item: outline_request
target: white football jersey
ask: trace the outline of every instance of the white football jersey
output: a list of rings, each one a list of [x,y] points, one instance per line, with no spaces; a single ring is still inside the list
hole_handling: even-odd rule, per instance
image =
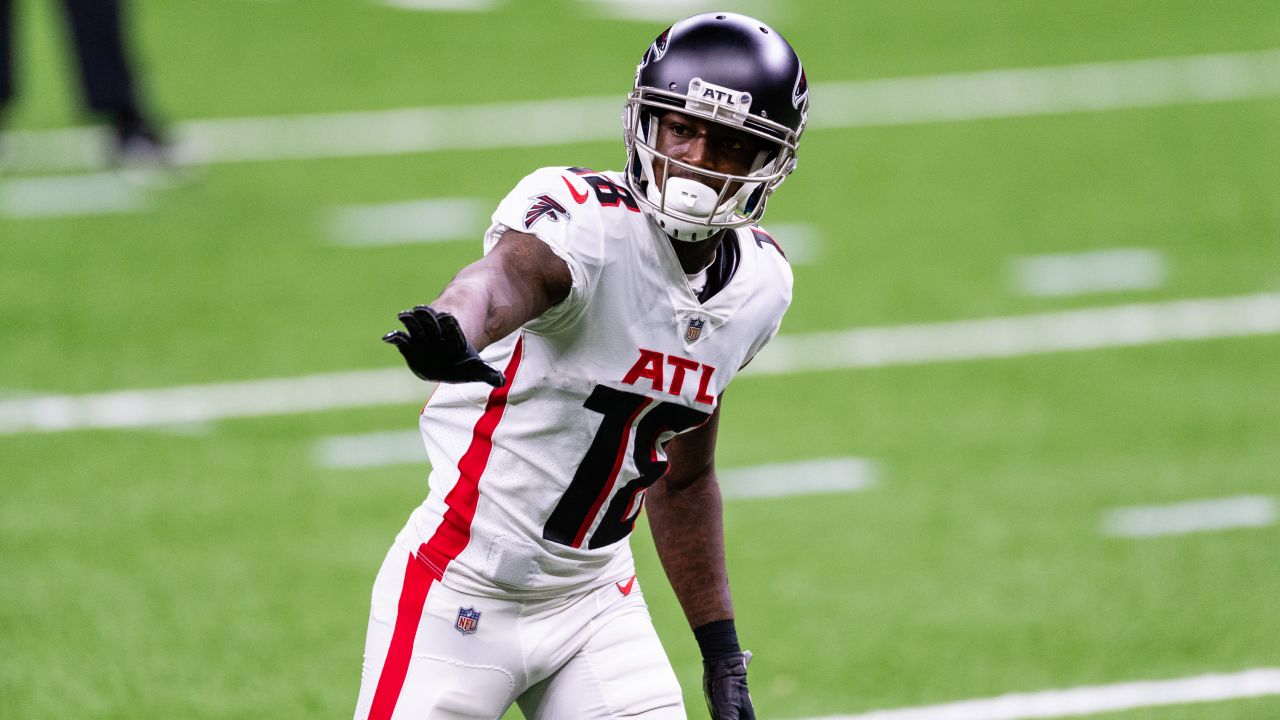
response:
[[[632,557],[626,540],[641,509],[645,490],[666,472],[664,442],[707,421],[732,377],[775,335],[791,297],[792,273],[780,249],[765,232],[755,227],[736,230],[737,267],[727,284],[703,304],[693,293],[669,239],[639,208],[618,173],[599,173],[579,168],[542,168],[523,179],[498,207],[484,241],[487,253],[508,228],[538,236],[568,264],[574,282],[567,298],[511,335],[483,350],[482,358],[504,373],[508,384],[497,390],[481,382],[439,385],[421,413],[420,426],[432,466],[427,499],[413,514],[396,542],[419,557],[444,584],[472,594],[540,598],[600,585],[632,574]]]

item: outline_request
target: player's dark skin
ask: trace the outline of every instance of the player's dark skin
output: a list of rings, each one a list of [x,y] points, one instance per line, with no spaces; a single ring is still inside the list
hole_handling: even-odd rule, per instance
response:
[[[659,120],[655,145],[658,151],[674,159],[712,171],[725,174],[747,174],[761,144],[754,136],[676,112],[667,112]],[[700,242],[671,241],[686,274],[696,273],[710,264],[722,239],[722,232]],[[699,181],[709,186],[718,193],[723,189],[725,181],[694,173],[673,163],[670,175]],[[659,188],[664,184],[663,163],[655,162],[654,174]],[[730,190],[730,194],[739,189],[736,183]]]
[[[673,438],[665,447],[670,465],[668,473],[645,493],[652,535],[663,567],[692,629],[717,620],[734,618],[724,555],[721,495],[713,467],[720,406],[702,426]],[[477,352],[509,334],[566,298],[573,284],[569,268],[544,242],[529,234],[508,230],[486,256],[462,269],[431,304],[434,309],[452,314]],[[668,112],[659,121],[655,146],[663,154],[699,167],[726,174],[746,174],[760,144],[751,135],[676,112]],[[670,241],[686,274],[698,272],[713,260],[723,232],[699,242]],[[672,177],[687,176],[721,190],[724,184],[673,166]],[[659,188],[664,180],[658,167]]]

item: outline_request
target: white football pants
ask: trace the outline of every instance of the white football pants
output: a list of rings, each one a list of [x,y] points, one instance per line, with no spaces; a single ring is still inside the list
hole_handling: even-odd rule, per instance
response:
[[[637,581],[632,576],[603,587],[556,599],[519,601],[466,595],[442,585],[426,566],[400,547],[392,547],[374,583],[356,720],[390,720],[499,719],[514,701],[528,720],[685,719],[681,690],[653,627]]]

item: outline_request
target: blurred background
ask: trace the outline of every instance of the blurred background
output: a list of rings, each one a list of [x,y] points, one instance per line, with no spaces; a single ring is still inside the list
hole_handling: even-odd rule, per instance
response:
[[[17,88],[0,130],[0,717],[11,718],[347,718],[355,705],[371,583],[388,544],[427,489],[415,418],[427,391],[379,339],[401,308],[429,300],[479,248],[494,205],[527,172],[547,164],[619,169],[624,158],[618,114],[642,51],[670,21],[706,9],[754,13],[784,33],[806,61],[813,105],[797,172],[772,200],[766,221],[796,269],[795,302],[778,337],[728,394],[720,444],[730,562],[743,643],[755,652],[751,689],[763,718],[867,717],[875,709],[926,707],[875,718],[937,718],[939,703],[1083,687],[1073,696],[1027,696],[1053,717],[1134,706],[1107,719],[1280,717],[1280,198],[1280,5],[1271,0],[853,1],[656,2],[592,0],[134,0],[125,6],[125,37],[140,98],[162,141],[140,156],[122,152],[110,125],[90,126],[59,2],[11,0]],[[702,713],[699,655],[653,555],[645,527],[633,539],[654,619],[697,718]],[[1008,717],[976,706],[960,718]]]

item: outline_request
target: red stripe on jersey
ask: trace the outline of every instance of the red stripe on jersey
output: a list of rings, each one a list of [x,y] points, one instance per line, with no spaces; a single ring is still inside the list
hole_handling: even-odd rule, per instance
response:
[[[471,443],[458,462],[459,478],[446,497],[447,510],[441,523],[422,551],[423,558],[442,576],[449,562],[460,554],[469,542],[471,525],[478,504],[479,494],[478,485],[493,448],[492,437],[504,413],[509,392],[521,360],[523,336],[517,340],[512,357],[504,371],[505,385],[491,390],[485,410],[474,427]]]
[[[416,554],[410,557],[399,602],[396,622],[386,658],[375,691],[368,720],[390,720],[404,683],[425,601],[432,583],[442,577],[448,565],[467,546],[479,496],[478,485],[492,451],[492,437],[504,413],[510,388],[521,360],[523,336],[517,340],[512,357],[504,371],[505,385],[491,391],[485,410],[474,427],[472,441],[459,462],[460,478],[445,498],[447,510],[441,523],[428,541],[420,546]]]
[[[410,553],[399,600],[396,621],[385,661],[381,670],[367,720],[390,720],[402,688],[412,654],[414,641],[428,592],[435,578],[414,555]]]
[[[615,461],[609,475],[600,492],[584,519],[573,540],[572,547],[580,548],[589,528],[607,496],[611,493],[625,457],[626,451],[629,446],[632,427],[640,413],[653,401],[649,398],[645,398],[638,406],[625,423],[623,436],[615,457]]]

